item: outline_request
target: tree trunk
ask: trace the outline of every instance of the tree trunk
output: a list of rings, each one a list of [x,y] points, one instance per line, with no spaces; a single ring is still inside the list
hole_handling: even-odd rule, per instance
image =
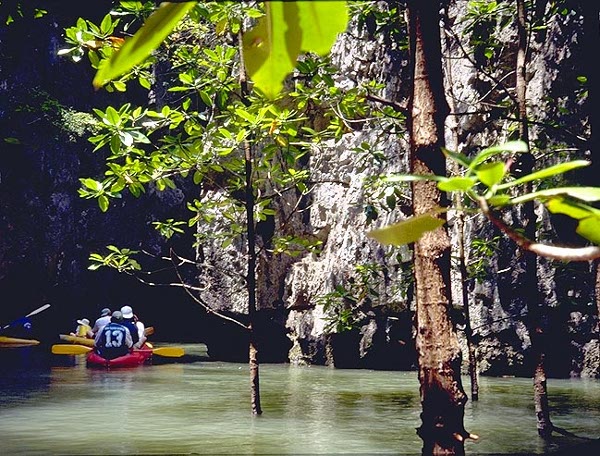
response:
[[[464,427],[464,408],[467,398],[462,386],[460,374],[461,355],[457,337],[449,316],[450,306],[450,241],[445,228],[440,228],[423,236],[415,245],[416,313],[416,344],[419,368],[420,394],[422,403],[421,424],[417,431],[423,442],[423,455],[464,455],[464,439],[469,436]],[[410,1],[408,10],[411,57],[414,84],[409,108],[410,160],[412,173],[445,175],[445,160],[441,150],[444,134],[444,120],[448,113],[448,106],[444,96],[439,18],[440,3],[436,1]],[[413,210],[415,215],[424,214],[446,202],[435,183],[427,181],[413,183]]]
[[[460,212],[458,221],[459,225],[458,229],[459,233],[458,235],[460,270],[462,296],[463,304],[463,310],[465,318],[465,334],[468,350],[468,357],[469,373],[471,385],[471,401],[478,401],[479,396],[478,375],[477,361],[476,352],[477,348],[473,338],[473,332],[470,319],[470,309],[468,295],[467,280],[466,261],[464,245],[464,213]]]
[[[247,247],[247,266],[246,287],[248,296],[249,334],[249,363],[251,390],[251,408],[253,416],[262,414],[260,399],[259,376],[259,364],[258,357],[259,349],[256,337],[255,321],[256,309],[256,267],[257,263],[254,212],[255,201],[252,178],[253,170],[253,156],[251,143],[247,139],[244,143],[245,175],[245,196]],[[245,70],[245,64],[241,31],[238,35],[240,58],[240,84],[243,98],[247,97],[249,92]]]
[[[523,286],[531,300],[527,302],[528,312],[528,327],[531,341],[534,366],[533,384],[534,390],[534,400],[538,434],[543,438],[550,438],[553,428],[550,416],[548,401],[545,365],[545,352],[544,329],[542,325],[543,315],[543,300],[538,288],[537,271],[537,256],[527,250],[524,254],[525,262],[525,278]],[[529,143],[526,95],[527,89],[526,69],[527,53],[527,15],[524,0],[517,0],[518,36],[518,48],[516,66],[516,91],[518,104],[519,128],[520,139]],[[536,237],[536,219],[533,202],[524,204],[523,211],[526,237],[533,241]],[[529,152],[525,158],[522,169],[522,174],[530,174],[533,169],[533,158]],[[531,192],[531,184],[526,184],[525,193]]]
[[[258,349],[254,325],[255,321],[256,307],[256,257],[255,240],[254,217],[254,197],[252,181],[252,153],[250,144],[246,140],[245,145],[246,203],[248,258],[246,283],[247,287],[248,297],[249,329],[250,333],[249,344],[249,359],[251,390],[251,400],[252,414],[257,415],[262,414],[260,399]]]
[[[456,240],[456,250],[453,255],[457,256],[458,270],[458,278],[453,279],[460,283],[461,299],[465,320],[465,327],[464,332],[468,350],[468,362],[471,387],[471,400],[477,401],[479,396],[478,375],[476,352],[477,348],[473,338],[473,332],[470,319],[470,308],[468,296],[468,290],[467,255],[465,247],[465,213],[461,193],[455,192],[453,196],[453,205],[456,209],[456,214],[454,219]],[[451,52],[447,36],[444,40],[447,57],[443,60],[448,64],[445,68],[446,82],[446,89],[449,93],[447,100],[450,112],[450,117],[447,122],[452,143],[446,146],[460,153],[459,142],[458,123],[455,116],[456,110],[454,101],[455,97],[453,90],[454,85],[451,61]],[[449,171],[451,175],[460,175],[460,166],[453,160],[449,165]],[[448,21],[447,10],[445,10],[444,21]]]

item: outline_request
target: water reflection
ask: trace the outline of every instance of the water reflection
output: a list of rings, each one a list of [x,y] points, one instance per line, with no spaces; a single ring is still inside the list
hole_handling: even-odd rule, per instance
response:
[[[389,372],[275,365],[261,365],[262,417],[251,417],[248,365],[216,362],[167,363],[110,371],[87,369],[83,357],[56,357],[39,350],[21,354],[0,352],[4,368],[0,380],[0,431],[3,454],[19,455],[144,454],[242,454],[359,453],[418,454],[421,443],[414,432],[419,422],[420,407],[416,374],[412,372]],[[465,418],[467,429],[482,436],[481,442],[468,444],[467,453],[540,453],[575,443],[574,439],[558,438],[550,445],[543,444],[536,434],[530,379],[481,378],[481,402],[467,404]],[[600,381],[551,380],[548,386],[555,425],[585,436],[597,438],[600,434]]]

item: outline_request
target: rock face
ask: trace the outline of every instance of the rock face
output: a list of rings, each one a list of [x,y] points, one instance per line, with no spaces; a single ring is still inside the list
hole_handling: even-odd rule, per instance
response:
[[[360,187],[354,189],[351,184],[347,190],[317,190],[311,212],[311,225],[317,230],[326,225],[329,236],[322,254],[317,257],[306,257],[292,267],[286,301],[291,310],[287,321],[293,346],[289,361],[301,363],[312,362],[340,365],[336,351],[343,354],[344,365],[355,367],[380,367],[368,354],[380,350],[387,353],[383,367],[390,369],[407,367],[410,358],[391,354],[390,340],[385,334],[386,324],[376,317],[363,319],[361,329],[341,340],[341,334],[326,337],[324,329],[327,315],[316,297],[335,288],[356,263],[375,261],[391,272],[399,265],[387,262],[385,253],[364,236],[367,229],[364,215],[345,206],[366,206],[367,202]],[[530,375],[530,340],[527,327],[527,308],[533,293],[522,288],[524,272],[521,252],[513,244],[480,218],[470,218],[466,228],[467,262],[484,261],[485,275],[467,282],[471,321],[478,347],[479,372],[491,375]],[[595,269],[591,264],[563,264],[539,258],[538,263],[538,284],[543,297],[543,329],[553,343],[547,350],[547,368],[550,376],[598,376],[597,309],[594,289]],[[582,64],[578,46],[581,35],[582,18],[574,13],[565,18],[553,17],[545,33],[538,33],[531,44],[533,57],[529,67],[529,107],[533,118],[543,120],[558,119],[582,137],[587,136],[585,98],[568,96],[581,90],[576,79]],[[473,58],[448,37],[446,44],[450,58],[447,69],[456,117],[449,120],[448,146],[467,154],[502,141],[501,132],[492,126],[499,113],[479,101],[497,95],[491,81],[475,71]],[[386,84],[384,94],[392,100],[403,99],[400,89],[404,57],[380,36],[371,40],[355,31],[351,37],[342,37],[334,50],[334,60],[351,79],[377,77]],[[546,166],[565,159],[576,159],[588,156],[585,148],[576,148],[579,139],[533,125],[531,129],[531,141],[541,151],[536,153],[537,165]],[[336,180],[355,175],[358,164],[357,154],[347,154],[349,142],[375,142],[375,131],[360,131],[348,136],[337,152],[324,152],[339,157],[335,163],[326,157],[327,168],[321,168],[319,157],[312,157],[311,172]],[[558,234],[562,242],[573,243],[572,226],[562,227],[563,221],[551,216],[540,206],[537,210],[540,239],[556,240]],[[366,173],[385,173],[405,169],[401,160],[393,160],[395,156],[405,156],[406,147],[401,140],[389,140],[387,169],[369,169]],[[514,57],[515,29],[508,27],[499,34],[508,53]],[[464,14],[465,2],[459,2],[451,12],[453,23],[460,24],[458,17]],[[394,318],[410,321],[410,304],[403,303],[404,312],[393,313]],[[522,226],[520,214],[516,212],[505,221],[516,227]],[[397,212],[376,223],[383,225],[403,217]],[[400,340],[411,341],[410,325],[404,325]],[[572,152],[561,158],[560,151],[572,144]],[[492,250],[488,255],[482,247],[485,241]],[[462,302],[461,294],[456,293],[457,305]],[[457,140],[453,140],[452,129],[456,131]],[[341,87],[350,82],[341,80]],[[462,321],[456,319],[460,330]],[[513,60],[505,64],[514,66]]]
[[[91,89],[92,72],[83,65],[73,65],[56,57],[63,28],[80,15],[89,15],[89,7],[78,2],[52,2],[47,18],[24,20],[0,29],[0,124],[5,153],[0,161],[0,295],[16,306],[0,310],[1,321],[11,320],[49,300],[57,311],[46,318],[46,333],[52,335],[85,315],[91,319],[100,308],[132,304],[147,324],[154,324],[166,339],[207,342],[211,358],[236,361],[247,359],[248,335],[240,326],[207,315],[179,290],[148,288],[112,271],[88,272],[88,255],[108,244],[138,248],[160,256],[173,246],[214,266],[196,272],[204,291],[198,294],[216,310],[245,322],[247,299],[245,288],[245,243],[222,247],[205,245],[193,252],[190,238],[164,242],[152,228],[151,221],[169,218],[185,218],[185,192],[198,191],[182,181],[180,189],[116,201],[110,211],[103,215],[94,202],[78,198],[79,178],[103,173],[103,157],[91,155],[84,112],[119,102]],[[277,215],[257,225],[258,247],[269,247],[273,234],[304,234],[323,242],[320,251],[295,257],[278,256],[259,248],[256,329],[259,339],[261,361],[384,369],[412,369],[415,362],[412,328],[411,250],[383,247],[367,235],[370,230],[401,220],[410,212],[410,191],[400,187],[395,191],[367,183],[371,177],[407,170],[407,144],[404,135],[365,121],[350,123],[348,132],[339,143],[328,142],[315,147],[306,163],[315,184],[301,215],[290,218],[285,201],[276,201]],[[480,217],[470,217],[466,223],[467,264],[478,265],[477,276],[464,281],[454,273],[457,329],[462,329],[460,286],[465,284],[481,374],[530,376],[527,318],[528,290],[522,290],[523,264],[520,251]],[[575,13],[551,19],[545,31],[532,35],[528,93],[530,116],[540,123],[531,126],[531,138],[536,147],[537,165],[587,156],[580,139],[588,137],[588,101],[577,79],[586,56],[579,47],[583,20]],[[599,377],[598,323],[593,264],[562,264],[538,258],[538,282],[544,298],[544,327],[554,343],[548,349],[549,375]],[[332,52],[332,62],[341,69],[336,85],[345,89],[372,78],[384,86],[372,103],[401,110],[406,101],[408,71],[403,32],[381,22],[385,15],[354,16],[351,32],[341,35]],[[456,115],[448,119],[447,147],[468,155],[502,140],[512,121],[493,105],[500,97],[498,84],[475,70],[478,55],[446,35],[448,88]],[[576,241],[562,221],[537,208],[540,239]],[[492,75],[498,80],[511,71],[516,40],[513,27],[499,30],[505,74]],[[466,3],[457,1],[448,14],[460,36]],[[215,232],[226,229],[226,221],[216,216],[213,223],[198,228]],[[505,222],[521,227],[519,212],[514,212]],[[216,273],[222,265],[240,272],[236,276]],[[377,7],[386,13],[392,2],[376,2]],[[543,121],[557,122],[557,128],[543,128]],[[217,191],[209,191],[202,197],[219,199]],[[145,94],[126,93],[144,103]],[[383,158],[372,160],[375,151]],[[353,307],[354,315],[343,313]],[[92,13],[103,16],[104,9]]]
[[[15,23],[0,26],[0,139],[3,153],[0,162],[0,293],[4,305],[0,308],[0,320],[4,323],[19,317],[47,302],[53,305],[33,321],[37,337],[56,337],[57,333],[74,329],[76,320],[85,317],[93,321],[105,305],[115,309],[129,302],[146,322],[154,323],[160,316],[166,326],[188,312],[185,307],[174,306],[166,315],[161,306],[144,306],[149,302],[159,303],[171,299],[174,294],[141,286],[127,277],[108,271],[92,272],[88,270],[90,252],[102,251],[107,244],[145,248],[151,252],[162,251],[164,244],[149,222],[186,210],[178,192],[162,193],[158,199],[153,194],[141,199],[127,198],[113,202],[111,211],[103,215],[95,202],[78,197],[79,178],[102,175],[104,156],[91,154],[92,146],[85,138],[90,134],[90,109],[124,102],[124,98],[94,90],[91,84],[93,72],[88,65],[75,65],[56,53],[63,45],[64,28],[73,25],[79,15],[98,22],[106,13],[106,5],[88,5],[80,2],[54,0],[37,6],[49,10],[48,14],[38,19],[33,18],[33,1],[23,5],[23,18],[15,14]],[[145,94],[133,92],[127,94],[134,102],[145,101]],[[15,6],[15,2],[3,2],[3,7]]]

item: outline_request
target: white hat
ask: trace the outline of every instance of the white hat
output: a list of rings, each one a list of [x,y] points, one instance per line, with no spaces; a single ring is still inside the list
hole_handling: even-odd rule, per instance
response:
[[[129,306],[123,306],[121,309],[121,313],[123,314],[123,318],[126,319],[134,318],[133,317],[133,311],[131,307]]]
[[[90,322],[87,318],[83,318],[85,319],[77,320],[77,323],[81,325],[85,325],[89,326]]]

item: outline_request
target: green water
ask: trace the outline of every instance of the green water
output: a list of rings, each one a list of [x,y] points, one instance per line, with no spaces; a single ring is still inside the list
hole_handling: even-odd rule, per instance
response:
[[[250,412],[248,365],[201,360],[189,363],[165,363],[124,370],[106,371],[86,368],[82,357],[63,357],[58,366],[51,358],[47,366],[40,367],[39,356],[19,356],[2,352],[0,358],[6,366],[0,379],[0,451],[6,455],[169,454],[314,454],[353,453],[418,454],[422,445],[415,433],[420,411],[416,373],[360,370],[342,370],[323,367],[296,367],[282,364],[261,366],[260,373],[263,416],[253,417]],[[481,436],[479,443],[467,443],[467,454],[500,453],[504,454],[552,452],[579,443],[575,438],[559,437],[549,444],[542,442],[536,435],[530,379],[482,377],[480,402],[467,404],[465,419],[467,430]],[[554,424],[579,435],[594,438],[600,437],[600,381],[549,379],[549,391]],[[198,351],[198,346],[183,345],[188,353]]]

